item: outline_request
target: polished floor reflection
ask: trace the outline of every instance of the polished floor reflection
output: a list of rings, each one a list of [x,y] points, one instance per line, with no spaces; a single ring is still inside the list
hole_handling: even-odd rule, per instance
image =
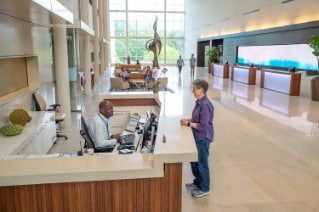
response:
[[[259,88],[258,86],[248,85],[212,76],[207,73],[207,68],[197,68],[195,77],[209,80],[210,88],[207,94],[214,104],[215,110],[214,124],[215,128],[215,139],[212,145],[210,158],[211,180],[211,194],[205,197],[194,199],[185,187],[182,191],[182,204],[183,212],[191,212],[195,211],[210,212],[301,212],[319,211],[319,102],[310,101],[310,98],[301,96],[293,97],[281,93]],[[184,68],[181,77],[178,76],[178,71],[176,67],[168,67],[169,88],[175,92],[159,92],[162,101],[176,101],[175,108],[162,108],[166,116],[190,116],[195,100],[191,92],[191,79],[188,66]],[[50,152],[76,152],[80,147],[79,121],[80,113],[72,113],[72,124],[63,128],[70,138],[66,141],[59,139]],[[97,93],[109,91],[108,78],[111,71],[107,71],[96,85],[91,95],[83,95],[83,102],[82,113],[89,120],[97,111]],[[189,164],[185,162],[183,172],[183,184],[192,180]]]

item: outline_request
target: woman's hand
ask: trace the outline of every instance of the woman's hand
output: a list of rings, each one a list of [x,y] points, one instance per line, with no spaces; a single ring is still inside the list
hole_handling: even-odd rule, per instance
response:
[[[180,122],[182,126],[187,126],[190,120],[188,119],[181,119]]]

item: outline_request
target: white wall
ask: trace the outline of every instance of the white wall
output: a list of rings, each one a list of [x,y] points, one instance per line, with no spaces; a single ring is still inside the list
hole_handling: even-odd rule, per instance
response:
[[[247,0],[203,0],[199,1],[189,0],[185,0],[186,9],[185,12],[185,56],[189,55],[193,52],[197,52],[197,39],[201,38],[224,35],[270,28],[289,25],[302,23],[319,20],[319,0],[296,0],[286,4],[281,4],[282,0],[267,0],[263,1]],[[259,8],[258,12],[247,15],[242,15],[245,13]]]
[[[1,25],[0,30],[1,37],[0,48],[0,57],[7,57],[19,55],[19,56],[28,55],[37,55],[38,57],[40,80],[40,91],[43,93],[49,104],[55,102],[54,95],[54,88],[50,49],[50,39],[49,28],[44,27],[34,26],[24,21],[0,14],[0,21]],[[26,110],[32,110],[32,92],[24,94],[10,100],[10,101],[0,104],[0,128],[3,124],[8,122],[8,114],[13,110],[17,108],[22,108]]]

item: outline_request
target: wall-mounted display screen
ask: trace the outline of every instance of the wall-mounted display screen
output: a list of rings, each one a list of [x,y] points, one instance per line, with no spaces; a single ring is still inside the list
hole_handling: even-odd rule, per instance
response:
[[[316,57],[312,53],[312,48],[307,44],[293,44],[291,45],[281,45],[259,46],[238,46],[237,51],[237,63],[245,65],[253,64],[259,66],[264,66],[274,68],[287,68],[293,66],[297,69],[311,71],[318,71],[318,62]]]

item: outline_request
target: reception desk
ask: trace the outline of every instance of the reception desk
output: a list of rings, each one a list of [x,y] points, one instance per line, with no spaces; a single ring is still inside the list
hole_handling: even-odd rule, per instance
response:
[[[289,94],[291,96],[299,96],[300,92],[301,75],[300,71],[299,73],[291,72],[281,72],[269,70],[262,70],[261,73],[260,87],[280,92]]]
[[[231,69],[231,80],[240,82],[245,83],[249,85],[255,85],[256,83],[256,68],[254,67],[248,67],[250,68],[242,67],[234,67],[234,65]]]
[[[229,77],[229,65],[227,64],[223,64],[225,65],[212,63],[211,64],[212,75],[215,76],[224,78],[228,79]]]
[[[138,151],[127,155],[118,154],[116,150],[111,153],[102,153],[91,155],[78,156],[74,155],[44,155],[27,159],[0,160],[0,205],[1,211],[40,211],[74,211],[78,212],[99,211],[125,212],[129,211],[144,212],[176,212],[181,211],[182,173],[182,163],[197,160],[197,151],[190,128],[180,126],[180,116],[166,116],[159,112],[155,152],[143,154]],[[169,102],[162,102],[156,93],[135,94],[129,93],[117,94],[101,93],[99,99],[110,99],[115,106],[127,106],[150,105],[158,107],[175,107]]]

